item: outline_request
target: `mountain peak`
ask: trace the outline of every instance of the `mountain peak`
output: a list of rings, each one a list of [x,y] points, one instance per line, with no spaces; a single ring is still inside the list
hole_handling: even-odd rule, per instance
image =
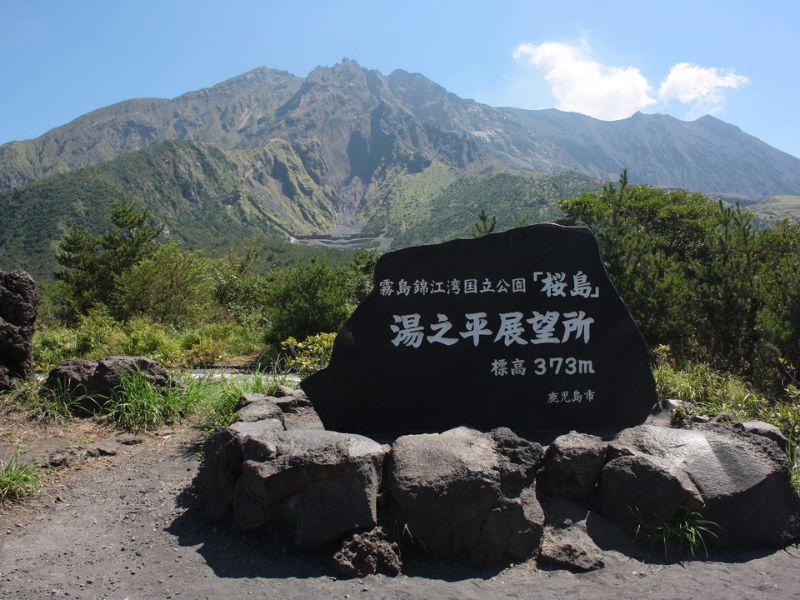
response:
[[[99,163],[165,140],[192,140],[235,149],[261,148],[274,138],[290,142],[303,157],[336,174],[335,185],[344,185],[358,172],[362,183],[370,179],[373,168],[384,168],[401,157],[405,164],[424,164],[427,159],[461,167],[489,159],[508,168],[532,172],[573,172],[604,179],[614,179],[624,167],[636,181],[717,193],[735,193],[755,197],[771,194],[796,194],[800,192],[800,162],[741,132],[738,128],[708,115],[690,123],[667,115],[635,113],[628,119],[603,121],[579,113],[492,107],[459,97],[419,73],[396,69],[386,76],[347,57],[334,65],[316,67],[304,78],[262,66],[205,89],[191,92],[172,100],[128,101],[93,112],[36,139],[0,146],[0,188],[15,186],[48,175]],[[352,170],[358,156],[370,161],[368,170]],[[363,189],[338,190],[349,198],[358,198]]]

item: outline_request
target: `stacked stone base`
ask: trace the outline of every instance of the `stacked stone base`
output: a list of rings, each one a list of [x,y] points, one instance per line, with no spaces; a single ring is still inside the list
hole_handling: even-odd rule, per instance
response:
[[[781,547],[800,540],[800,501],[791,486],[789,464],[774,430],[755,424],[746,427],[704,423],[687,430],[648,424],[621,431],[609,440],[574,432],[558,437],[546,449],[502,427],[485,433],[462,427],[436,434],[406,435],[385,446],[363,436],[309,428],[296,412],[301,393],[279,399],[249,395],[240,401],[241,421],[217,432],[207,441],[200,479],[208,519],[228,522],[236,529],[278,528],[288,531],[295,545],[333,551],[336,568],[345,575],[358,576],[379,572],[396,575],[402,567],[400,550],[417,552],[438,560],[453,560],[472,565],[501,565],[536,558],[540,563],[582,572],[603,567],[606,548],[637,550],[629,534],[638,528],[666,523],[678,515],[700,515],[715,526],[704,540],[710,548],[743,550],[764,546]]]

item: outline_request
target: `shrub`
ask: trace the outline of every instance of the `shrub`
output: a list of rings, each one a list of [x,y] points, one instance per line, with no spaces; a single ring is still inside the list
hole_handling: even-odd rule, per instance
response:
[[[286,367],[301,373],[313,373],[326,367],[329,363],[336,334],[332,333],[322,333],[307,338],[299,343],[293,336],[280,343],[285,355],[285,361]]]
[[[94,359],[109,355],[126,354],[147,356],[168,366],[193,366],[210,364],[227,355],[241,355],[260,352],[262,344],[261,330],[253,323],[239,324],[228,321],[222,321],[187,327],[178,331],[169,326],[153,322],[143,317],[135,317],[126,323],[117,321],[101,309],[96,309],[86,316],[79,319],[75,327],[60,326],[38,329],[33,338],[34,361],[37,369],[48,370],[69,357]]]
[[[267,305],[268,327],[265,337],[266,341],[276,347],[284,340],[290,337],[301,339],[327,331],[337,331],[348,317],[354,308],[347,279],[344,273],[333,269],[323,264],[312,261],[279,273],[272,285],[267,290]]]
[[[120,275],[115,293],[115,302],[119,313],[129,318],[135,315],[140,315],[158,323],[176,327],[200,322],[208,318],[213,308],[212,293],[214,282],[211,273],[212,262],[198,253],[182,251],[174,242],[159,248]]]
[[[718,371],[703,363],[687,363],[682,369],[666,364],[658,364],[653,371],[656,383],[658,398],[675,398],[692,403],[696,413],[712,415],[721,412],[730,412],[739,422],[756,419],[770,423],[781,429],[784,434],[795,441],[800,440],[800,397],[789,395],[789,400],[775,400],[765,397],[740,377],[731,374]]]
[[[201,325],[193,328],[184,330],[178,341],[181,351],[182,363],[187,366],[203,366],[212,364],[225,356],[245,355],[260,352],[262,343],[260,329],[253,324],[240,324],[232,322],[221,322]]]
[[[729,412],[742,421],[761,417],[771,407],[771,402],[741,378],[731,374],[718,371],[704,363],[687,363],[682,369],[666,364],[657,365],[653,372],[656,384],[658,398],[673,398],[692,403],[702,413],[711,415],[721,412]]]
[[[152,322],[140,317],[131,320],[124,325],[125,336],[121,349],[123,354],[135,356],[147,356],[162,363],[176,363],[181,349],[176,339],[176,332],[172,329],[157,323]]]

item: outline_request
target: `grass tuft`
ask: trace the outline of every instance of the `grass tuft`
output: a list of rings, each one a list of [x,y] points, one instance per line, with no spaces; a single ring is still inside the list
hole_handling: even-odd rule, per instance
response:
[[[790,471],[791,483],[797,494],[800,495],[800,444],[790,438],[787,441],[787,448],[786,448]]]
[[[197,427],[209,434],[218,428],[228,426],[236,420],[237,414],[234,409],[238,399],[242,394],[252,392],[273,396],[280,395],[280,386],[289,384],[289,379],[276,371],[267,372],[259,371],[244,378],[201,379],[195,381],[203,392],[199,402],[195,405],[193,410],[197,419]]]
[[[653,522],[642,515],[638,508],[634,507],[633,511],[636,524],[633,530],[634,539],[642,545],[663,551],[665,558],[672,552],[684,553],[688,551],[692,557],[696,557],[697,552],[701,550],[708,556],[708,545],[717,539],[720,528],[718,524],[705,518],[701,512],[684,509],[680,509],[669,518],[658,522]]]
[[[195,386],[175,386],[167,388],[161,388],[155,385],[142,373],[133,373],[122,379],[119,389],[115,392],[104,407],[103,412],[120,426],[126,429],[137,431],[153,429],[163,425],[173,423],[183,418],[189,411],[192,405],[198,401],[199,391]]]
[[[39,469],[33,462],[21,463],[19,460],[19,453],[13,455],[8,461],[4,461],[0,460],[0,504],[10,501],[17,501],[33,493],[38,489],[39,483]]]
[[[29,411],[30,417],[36,421],[61,423],[66,422],[74,414],[80,410],[75,411],[77,406],[85,406],[92,401],[89,397],[72,394],[65,383],[59,381],[55,390],[46,389],[41,380],[33,376],[27,379],[18,381],[12,389],[5,393],[3,397],[9,404],[20,410]]]
[[[140,431],[152,429],[191,417],[195,419],[197,428],[210,432],[217,428],[229,426],[237,418],[234,408],[239,397],[245,392],[255,392],[270,395],[279,395],[279,386],[288,383],[287,379],[276,372],[268,373],[259,372],[242,379],[224,378],[220,379],[188,377],[178,377],[176,385],[166,389],[155,386],[143,375],[136,373],[123,379],[121,386],[105,406],[103,411],[112,420],[125,429]]]

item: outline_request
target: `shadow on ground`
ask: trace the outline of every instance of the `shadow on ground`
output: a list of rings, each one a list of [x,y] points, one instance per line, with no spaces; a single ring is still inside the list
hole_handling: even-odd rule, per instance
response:
[[[172,522],[166,531],[176,537],[180,546],[195,548],[218,577],[229,578],[299,578],[338,577],[332,566],[330,558],[339,547],[333,545],[314,551],[297,549],[290,544],[287,533],[279,530],[260,530],[252,532],[235,532],[224,524],[210,524],[203,514],[202,500],[198,493],[198,484],[196,476],[191,485],[182,491],[176,500],[176,505],[186,510]],[[459,581],[469,579],[491,579],[506,567],[476,568],[450,562],[434,561],[418,556],[413,556],[404,561],[404,575],[449,581]]]

